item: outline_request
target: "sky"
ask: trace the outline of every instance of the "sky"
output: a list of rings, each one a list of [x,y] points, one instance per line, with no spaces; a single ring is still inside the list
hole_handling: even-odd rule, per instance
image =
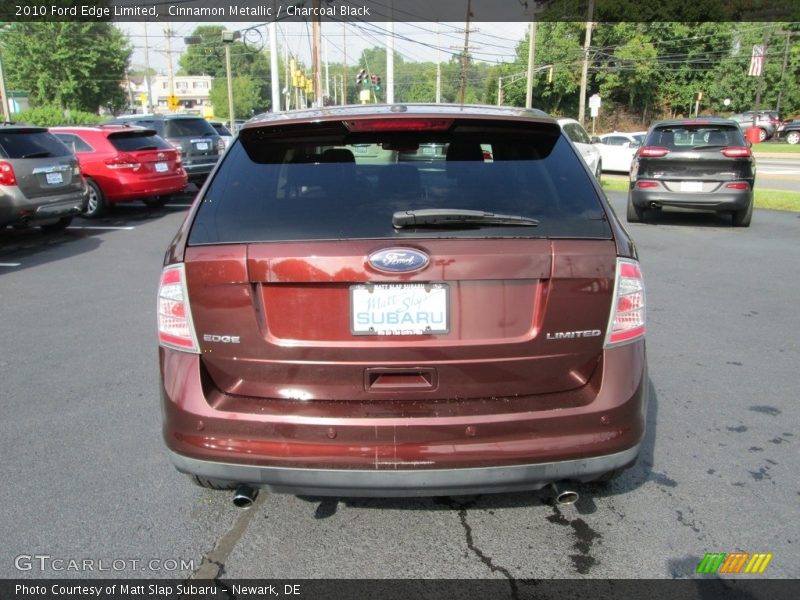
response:
[[[339,23],[322,23],[323,52],[326,46],[330,63],[342,63],[346,48],[348,64],[354,64],[364,48],[385,47],[388,29],[394,26],[395,50],[405,61],[446,62],[454,54],[464,50],[464,23],[375,23],[353,22],[346,25]],[[475,60],[491,63],[506,62],[514,59],[517,44],[525,35],[527,24],[522,22],[504,23],[478,22],[470,26],[470,52]],[[173,65],[177,73],[179,55],[185,48],[183,38],[190,35],[195,28],[205,23],[190,22],[156,23],[147,23],[150,66],[160,72],[166,73],[166,27],[172,28]],[[278,42],[281,53],[287,47],[307,65],[311,65],[311,24],[284,22],[279,25]],[[134,47],[131,64],[137,66],[144,66],[145,22],[126,22],[115,24],[128,35]],[[257,27],[245,35],[253,49],[270,46],[266,24],[229,22],[220,24],[231,30],[242,30]]]

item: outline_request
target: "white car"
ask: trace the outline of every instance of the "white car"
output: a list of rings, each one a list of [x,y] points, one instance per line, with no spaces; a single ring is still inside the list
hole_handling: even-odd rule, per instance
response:
[[[573,142],[591,171],[599,181],[603,167],[602,158],[600,153],[596,146],[592,143],[590,136],[579,122],[573,119],[567,118],[561,118],[557,120],[566,136]]]
[[[602,157],[602,165],[604,171],[611,171],[630,172],[631,163],[634,155],[639,146],[643,144],[647,131],[629,133],[615,132],[599,136],[601,142],[595,146],[599,150]]]

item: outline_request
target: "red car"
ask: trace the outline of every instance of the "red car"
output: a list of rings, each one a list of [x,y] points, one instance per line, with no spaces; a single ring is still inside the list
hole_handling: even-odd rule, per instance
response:
[[[167,252],[158,295],[159,351],[165,439],[174,465],[207,488],[240,488],[233,502],[246,507],[259,487],[281,492],[328,495],[426,496],[536,489],[557,482],[608,480],[635,462],[644,435],[647,395],[644,282],[633,242],[618,221],[594,175],[554,119],[539,111],[501,107],[430,105],[375,105],[301,111],[260,117],[245,124],[209,180]],[[420,162],[419,148],[443,147]],[[564,489],[556,498],[574,502],[577,493]]]
[[[156,134],[154,130],[113,125],[93,127],[54,127],[49,130],[73,151],[79,162],[81,171],[89,186],[89,203],[83,217],[99,217],[110,204],[140,199],[148,206],[162,206],[170,196],[183,190],[187,183],[187,175],[182,165],[180,152]]]

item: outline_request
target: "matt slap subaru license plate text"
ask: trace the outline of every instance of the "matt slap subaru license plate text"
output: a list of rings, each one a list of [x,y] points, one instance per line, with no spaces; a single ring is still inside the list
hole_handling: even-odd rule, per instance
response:
[[[435,283],[431,284],[393,284],[355,285],[350,287],[351,305],[351,332],[355,335],[407,335],[444,334],[449,331],[449,289],[446,284]]]

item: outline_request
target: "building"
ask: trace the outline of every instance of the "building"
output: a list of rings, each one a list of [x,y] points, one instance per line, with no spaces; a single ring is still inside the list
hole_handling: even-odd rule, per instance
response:
[[[202,113],[211,112],[210,94],[213,78],[209,76],[174,76],[174,94],[178,99],[178,112],[185,111],[198,111]],[[168,76],[157,75],[150,78],[150,88],[152,96],[153,112],[165,113],[170,111],[168,100],[171,90]],[[143,76],[134,76],[122,82],[122,86],[133,100],[132,105],[147,112],[147,83]]]

